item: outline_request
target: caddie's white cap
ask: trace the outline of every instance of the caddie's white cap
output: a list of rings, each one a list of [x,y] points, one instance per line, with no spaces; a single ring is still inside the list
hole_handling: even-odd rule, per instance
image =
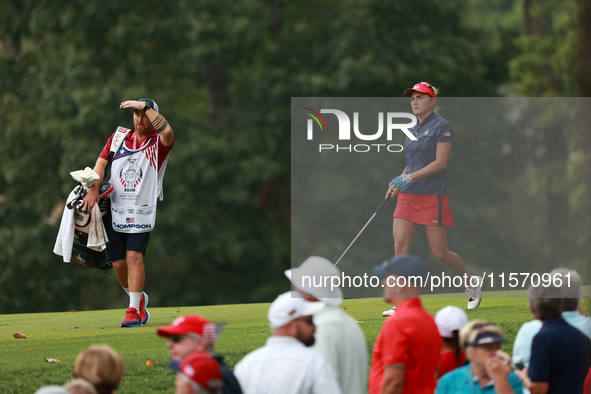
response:
[[[446,338],[453,338],[453,331],[458,330],[458,331],[468,322],[468,318],[465,312],[460,308],[453,306],[446,306],[437,312],[435,317],[435,321],[437,325],[441,337]]]
[[[343,300],[343,291],[338,287],[332,287],[331,277],[338,277],[340,284],[341,276],[341,271],[331,263],[328,259],[317,256],[310,256],[298,267],[283,272],[295,288],[307,293],[331,306],[337,306],[341,304]]]
[[[282,327],[286,324],[302,316],[311,316],[322,310],[325,306],[325,302],[310,302],[301,297],[296,291],[289,291],[278,296],[271,305],[268,311],[268,318],[271,328],[274,329]]]

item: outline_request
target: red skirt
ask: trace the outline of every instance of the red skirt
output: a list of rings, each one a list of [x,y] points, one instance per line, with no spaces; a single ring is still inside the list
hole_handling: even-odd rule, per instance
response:
[[[428,226],[443,226],[447,227],[454,226],[454,220],[449,205],[448,196],[434,195],[426,195],[399,193],[397,196],[397,204],[393,216],[395,218],[401,218],[417,224]]]

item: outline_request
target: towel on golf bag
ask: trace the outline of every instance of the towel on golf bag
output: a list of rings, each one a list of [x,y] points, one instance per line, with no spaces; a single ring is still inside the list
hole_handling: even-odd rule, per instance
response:
[[[56,255],[63,256],[63,262],[69,263],[71,259],[74,235],[74,209],[69,210],[65,204],[56,242],[53,251]],[[73,190],[66,201],[70,201],[76,197],[77,194]]]
[[[76,227],[78,225],[78,230],[88,234],[88,240],[85,246],[98,252],[103,252],[108,242],[108,238],[98,203],[92,209],[91,214],[87,214],[75,208],[70,210],[65,205],[61,222],[53,252],[58,255],[63,257],[63,261],[67,263],[71,261],[72,252]],[[70,201],[77,196],[73,190],[68,197],[67,201]]]
[[[91,187],[96,181],[100,179],[100,177],[94,170],[87,166],[84,170],[80,170],[71,172],[70,173],[73,179],[77,181],[87,188]]]
[[[96,251],[101,252],[105,249],[108,242],[108,238],[99,207],[99,204],[95,204],[92,209],[89,227],[87,247],[91,249]]]

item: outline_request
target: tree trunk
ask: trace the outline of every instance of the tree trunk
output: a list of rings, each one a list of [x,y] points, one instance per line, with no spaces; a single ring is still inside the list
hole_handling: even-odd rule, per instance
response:
[[[218,58],[216,62],[209,66],[203,68],[203,77],[207,88],[210,105],[210,116],[216,121],[221,122],[223,113],[230,106],[230,96],[228,90],[227,82],[225,74],[225,69],[221,59]]]
[[[16,57],[20,56],[21,52],[21,38],[20,33],[14,33],[10,38],[10,44],[11,42],[10,51],[10,56],[15,57]]]
[[[562,245],[562,229],[568,225],[568,202],[566,194],[554,188],[555,179],[561,176],[561,171],[566,165],[568,157],[568,147],[565,132],[554,126],[545,129],[539,125],[543,138],[543,145],[546,152],[544,156],[540,170],[546,178],[544,184],[544,193],[546,208],[546,218],[544,240],[544,260],[539,267],[540,271],[556,268]],[[546,36],[551,33],[550,23],[546,0],[524,0],[525,27],[527,35]],[[544,95],[555,92],[557,88],[557,78],[551,67],[547,65],[541,70],[549,82],[547,88],[543,88],[537,93]]]
[[[270,30],[274,37],[278,37],[280,36],[282,29],[281,16],[280,18],[279,13],[284,5],[284,0],[269,0],[268,2],[270,10]]]
[[[547,12],[545,12],[545,0],[524,0],[524,6],[525,22],[526,34],[531,35],[537,34],[542,36],[550,33],[550,28],[547,16]]]

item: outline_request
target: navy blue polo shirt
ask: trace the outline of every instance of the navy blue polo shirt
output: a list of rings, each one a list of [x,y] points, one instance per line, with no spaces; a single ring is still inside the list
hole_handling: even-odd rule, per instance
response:
[[[561,316],[546,321],[538,333],[533,338],[531,350],[531,357],[528,375],[532,382],[549,382],[549,393],[582,393],[584,381],[589,367],[589,339],[580,331],[566,322]]]
[[[404,149],[406,157],[407,167],[406,173],[410,174],[423,168],[434,161],[436,158],[437,143],[452,142],[452,129],[450,124],[443,118],[438,116],[433,112],[427,117],[420,126],[418,124],[408,130],[418,139],[415,142],[405,135],[405,145]],[[429,177],[414,181],[402,187],[400,192],[412,194],[437,195],[448,195],[447,190],[446,171],[444,170]]]

